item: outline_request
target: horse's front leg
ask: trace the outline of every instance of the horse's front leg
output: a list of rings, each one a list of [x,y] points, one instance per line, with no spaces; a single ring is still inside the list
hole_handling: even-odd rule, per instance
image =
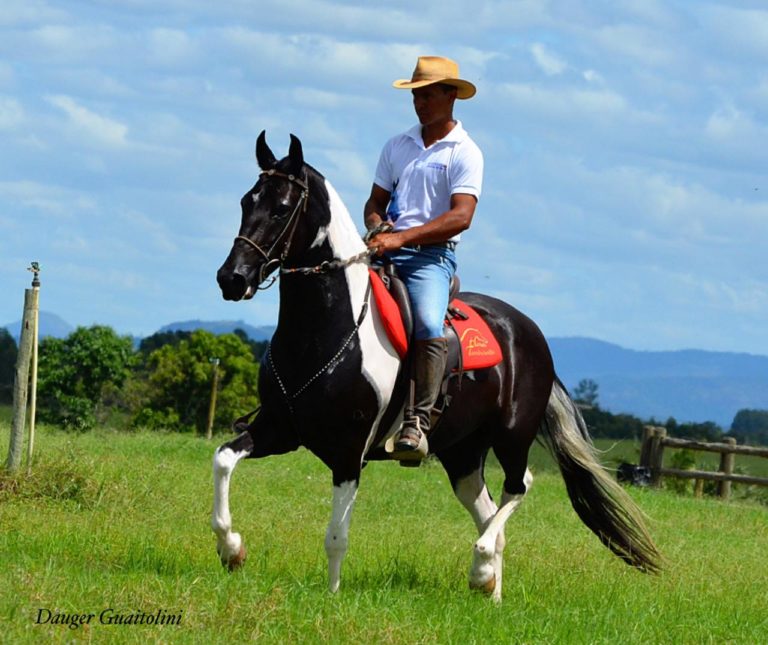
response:
[[[244,458],[257,458],[285,453],[295,450],[299,447],[299,440],[291,428],[274,422],[274,418],[265,415],[262,409],[246,431],[216,450],[213,461],[214,495],[211,525],[217,539],[217,550],[223,565],[231,571],[241,566],[245,559],[246,553],[241,536],[233,531],[229,505],[229,489],[232,472],[239,461]]]
[[[349,479],[338,479],[334,473],[333,497],[331,519],[326,532],[325,547],[328,559],[329,585],[330,591],[335,593],[339,590],[342,563],[348,548],[348,537],[352,510],[355,500],[359,483],[359,471],[357,476]]]
[[[229,491],[231,476],[235,467],[240,460],[250,455],[253,449],[253,441],[249,432],[245,431],[232,441],[221,446],[215,451],[213,463],[214,497],[211,524],[213,530],[217,538],[217,551],[223,565],[231,571],[240,567],[245,560],[246,552],[241,536],[237,533],[232,532],[232,522],[229,505]]]

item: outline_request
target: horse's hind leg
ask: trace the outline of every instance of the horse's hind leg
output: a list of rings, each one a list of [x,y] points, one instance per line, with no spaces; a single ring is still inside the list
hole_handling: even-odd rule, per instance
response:
[[[241,434],[234,440],[219,447],[215,453],[213,461],[214,496],[211,526],[217,537],[217,551],[223,565],[230,570],[238,568],[243,564],[246,554],[242,539],[238,533],[232,532],[232,521],[229,506],[229,490],[231,475],[238,462],[249,455],[254,447],[250,433],[246,431]]]
[[[474,546],[473,557],[473,565],[470,576],[470,587],[493,593],[493,598],[497,601],[501,601],[503,562],[503,552],[506,545],[506,540],[504,531],[507,520],[517,510],[532,482],[532,475],[526,468],[521,492],[515,493],[509,493],[504,487],[500,506],[483,531]],[[488,577],[492,572],[493,578]]]
[[[474,545],[472,573],[475,572],[475,584],[470,580],[471,586],[488,591],[488,586],[492,587],[494,600],[501,601],[503,562],[503,552],[506,545],[505,526],[509,518],[519,507],[532,484],[533,476],[527,467],[528,451],[535,433],[524,432],[514,426],[509,430],[504,430],[495,437],[493,449],[505,473],[500,507],[481,532],[480,537]],[[488,579],[490,563],[496,579],[492,581]]]
[[[487,488],[484,477],[484,464],[487,447],[470,445],[465,441],[453,449],[439,455],[441,462],[446,470],[457,498],[471,515],[479,533],[482,537],[499,511]],[[496,557],[495,549],[489,553],[488,558],[484,552],[480,558],[476,544],[469,576],[470,588],[481,590],[492,595],[499,600],[501,596],[501,585],[496,583],[501,580],[501,553]]]
[[[484,467],[487,448],[483,445],[472,445],[466,440],[450,451],[439,455],[451,481],[455,495],[472,516],[480,536],[474,545],[472,562],[469,574],[469,584],[471,588],[491,594],[495,601],[500,601],[502,592],[503,552],[506,544],[504,526],[511,515],[517,510],[532,482],[532,477],[526,466],[527,460],[528,444],[513,447],[503,440],[494,442],[494,451],[498,456],[506,474],[500,507],[496,506],[487,488],[484,477]]]

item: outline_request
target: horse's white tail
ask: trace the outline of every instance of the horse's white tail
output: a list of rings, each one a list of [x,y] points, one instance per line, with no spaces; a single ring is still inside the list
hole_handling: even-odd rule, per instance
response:
[[[561,382],[557,378],[551,393],[542,427],[542,435],[561,470],[572,505],[579,517],[598,537],[607,547],[627,563],[647,573],[657,573],[661,567],[661,556],[644,524],[642,512],[624,490],[603,468],[596,457],[583,417]]]

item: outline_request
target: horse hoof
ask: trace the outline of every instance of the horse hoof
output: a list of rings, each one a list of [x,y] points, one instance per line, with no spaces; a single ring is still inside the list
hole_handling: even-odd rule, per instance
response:
[[[470,581],[470,589],[481,592],[487,595],[491,595],[495,591],[496,585],[496,578],[495,573],[489,577],[489,579],[483,583],[473,582],[475,581]]]
[[[247,555],[246,549],[243,544],[241,544],[239,552],[234,556],[229,559],[226,565],[229,571],[233,572],[242,567],[246,559]]]

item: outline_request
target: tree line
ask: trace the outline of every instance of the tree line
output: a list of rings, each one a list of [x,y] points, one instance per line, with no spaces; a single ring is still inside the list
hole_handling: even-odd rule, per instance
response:
[[[615,439],[632,438],[641,439],[644,425],[664,426],[670,436],[708,441],[718,441],[725,436],[734,437],[739,443],[755,445],[768,445],[768,410],[741,409],[737,412],[728,430],[711,421],[682,423],[671,417],[664,421],[653,418],[643,420],[631,414],[615,414],[601,408],[599,404],[599,386],[593,379],[582,379],[572,392],[574,400],[578,403],[593,438],[611,438]]]
[[[234,419],[258,406],[257,385],[260,361],[268,343],[251,340],[244,331],[218,335],[202,330],[191,332],[161,332],[144,338],[136,348],[130,336],[120,336],[108,326],[79,327],[65,339],[45,337],[39,345],[38,409],[41,420],[73,429],[84,430],[107,423],[114,427],[199,432],[205,432],[212,384],[213,360],[218,359],[218,387],[214,429],[227,430]],[[768,410],[741,409],[735,416],[727,431],[713,422],[679,423],[672,417],[664,421],[608,412],[599,406],[599,385],[591,379],[584,379],[573,389],[573,397],[579,404],[592,436],[596,438],[640,438],[644,424],[666,426],[669,435],[715,441],[727,434],[746,444],[768,445]],[[0,327],[0,402],[11,403],[17,348],[13,336]]]
[[[104,423],[123,429],[140,428],[194,432],[204,432],[207,422],[212,380],[213,360],[218,359],[218,386],[214,429],[226,430],[235,418],[258,406],[257,387],[260,359],[267,344],[250,340],[242,330],[218,336],[203,330],[191,332],[163,332],[143,339],[136,349],[132,337],[118,335],[111,327],[96,325],[77,329],[64,339],[46,337],[40,342],[37,405],[40,420],[76,430],[87,430]],[[0,330],[0,398],[6,403],[10,403],[17,348],[14,340],[6,330]]]

